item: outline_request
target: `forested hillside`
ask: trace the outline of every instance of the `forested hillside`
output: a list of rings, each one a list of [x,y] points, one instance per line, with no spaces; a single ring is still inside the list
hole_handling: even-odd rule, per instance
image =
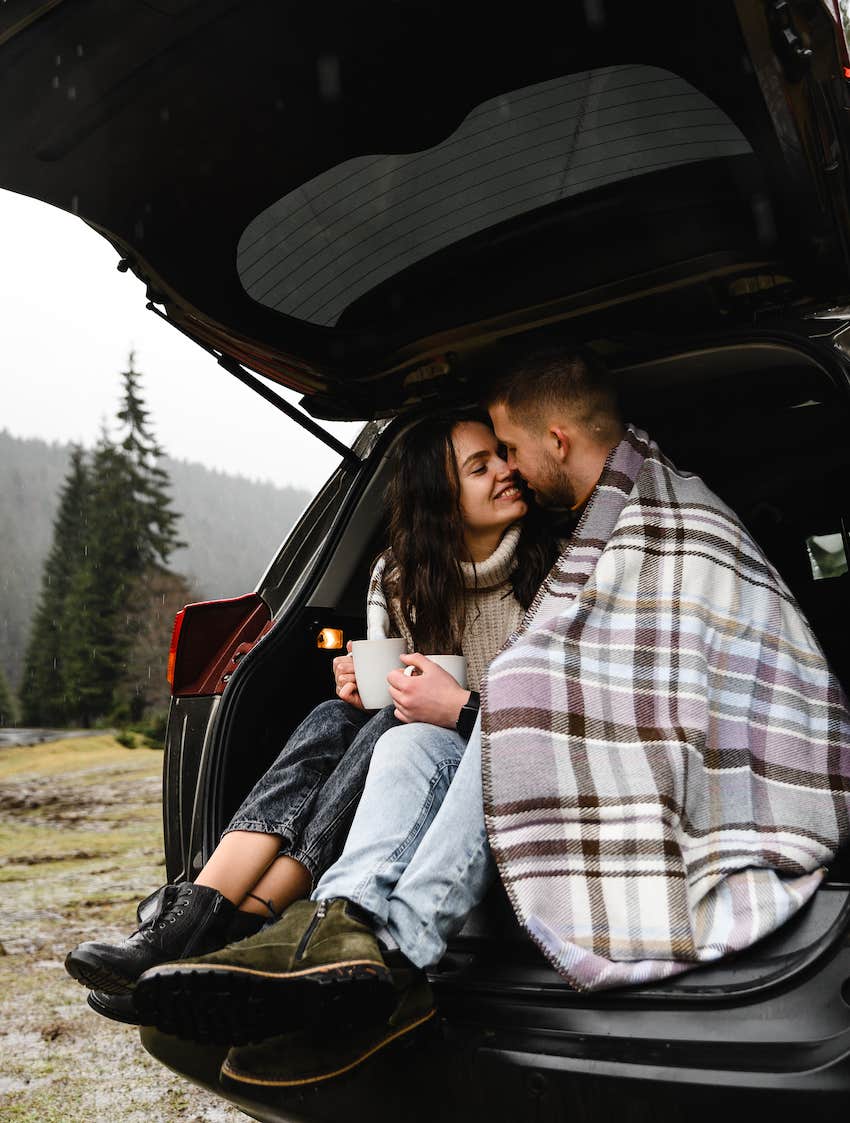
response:
[[[188,545],[172,554],[171,568],[185,575],[200,598],[226,597],[252,590],[266,564],[310,497],[305,490],[278,487],[216,472],[199,465],[164,458],[161,463],[172,483],[173,507],[182,515],[177,534]],[[0,430],[0,664],[14,687],[19,684],[23,657],[40,586],[43,562],[49,549],[59,491],[69,465],[70,447],[31,439],[20,439]]]

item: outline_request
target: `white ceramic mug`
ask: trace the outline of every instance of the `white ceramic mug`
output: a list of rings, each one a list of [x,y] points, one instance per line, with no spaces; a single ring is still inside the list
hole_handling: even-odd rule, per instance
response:
[[[352,651],[357,688],[364,707],[368,710],[380,709],[392,703],[386,679],[390,671],[402,668],[400,656],[406,653],[407,645],[404,639],[353,640]]]
[[[462,688],[467,689],[467,662],[465,656],[453,655],[436,655],[430,654],[425,657],[440,666],[455,678]],[[408,666],[404,674],[412,675],[419,672],[412,666]]]

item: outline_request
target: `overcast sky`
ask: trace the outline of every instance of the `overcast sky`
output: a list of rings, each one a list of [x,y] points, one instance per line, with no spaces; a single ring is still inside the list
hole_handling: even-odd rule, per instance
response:
[[[40,437],[50,441],[78,441],[90,447],[96,441],[103,418],[113,419],[128,352],[133,348],[155,434],[169,456],[248,476],[317,489],[339,461],[335,454],[221,369],[212,358],[146,309],[144,287],[131,273],[117,273],[117,255],[108,243],[77,218],[42,203],[0,190],[0,342],[0,427],[17,436]],[[327,426],[346,443],[351,443],[360,425]],[[281,391],[293,403],[298,396]]]

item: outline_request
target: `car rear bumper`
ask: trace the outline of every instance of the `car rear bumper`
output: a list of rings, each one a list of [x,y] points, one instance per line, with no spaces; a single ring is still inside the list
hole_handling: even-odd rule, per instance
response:
[[[550,995],[507,996],[448,982],[439,985],[440,1031],[393,1053],[378,1056],[347,1077],[298,1091],[260,1087],[238,1105],[261,1121],[369,1119],[371,1123],[406,1121],[535,1120],[541,1123],[574,1123],[583,1118],[596,1121],[628,1102],[630,1121],[680,1119],[686,1107],[689,1119],[744,1119],[758,1108],[784,1117],[816,1111],[818,1121],[845,1118],[850,1100],[850,946],[845,945],[794,982],[756,1000],[721,1003],[640,1003],[624,992],[607,996],[573,996],[569,1002],[556,1003]],[[187,1045],[146,1029],[142,1031],[143,1046],[163,1063],[221,1095],[216,1072],[225,1051]]]

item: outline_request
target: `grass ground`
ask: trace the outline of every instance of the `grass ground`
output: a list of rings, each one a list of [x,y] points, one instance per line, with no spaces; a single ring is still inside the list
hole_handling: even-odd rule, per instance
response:
[[[62,962],[68,949],[84,938],[118,938],[132,930],[136,902],[164,881],[160,807],[161,751],[121,748],[110,735],[102,735],[0,751],[0,1119],[7,1123],[227,1123],[246,1119],[238,1110],[174,1076],[142,1051],[136,1030],[102,1018],[87,1008],[85,990],[65,973]]]

